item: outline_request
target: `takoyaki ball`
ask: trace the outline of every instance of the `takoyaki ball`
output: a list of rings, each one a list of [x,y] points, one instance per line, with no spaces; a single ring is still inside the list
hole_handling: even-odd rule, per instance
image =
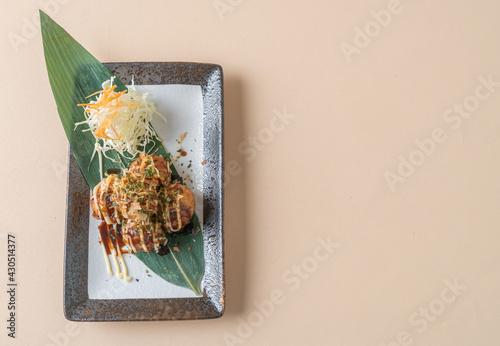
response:
[[[162,157],[157,155],[148,155],[141,153],[140,157],[131,163],[128,170],[129,173],[139,173],[144,175],[146,179],[160,179],[163,184],[167,185],[170,183],[171,176],[171,172],[169,162]]]
[[[143,222],[130,219],[121,227],[121,235],[124,242],[131,252],[135,253],[140,251],[144,251],[148,252],[153,251],[158,251],[162,245],[167,244],[167,238],[166,238],[160,222],[143,223]]]
[[[175,232],[179,231],[190,222],[195,210],[195,198],[193,192],[188,187],[177,182],[174,182],[167,187],[166,192],[163,198],[163,218],[166,229],[170,232]]]
[[[117,218],[116,211],[114,207],[115,198],[115,191],[117,184],[119,184],[120,176],[112,174],[102,180],[99,184],[94,187],[93,192],[91,198],[91,204],[93,215],[96,219],[104,220],[108,224],[112,225],[117,223]]]

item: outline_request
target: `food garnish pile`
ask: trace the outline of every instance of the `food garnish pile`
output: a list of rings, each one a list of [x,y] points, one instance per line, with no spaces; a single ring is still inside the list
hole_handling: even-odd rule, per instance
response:
[[[99,159],[102,160],[101,154],[109,158],[105,153],[111,149],[128,158],[132,158],[141,153],[140,147],[144,153],[148,145],[157,136],[150,122],[154,115],[159,115],[164,121],[165,119],[161,114],[157,112],[153,102],[147,101],[147,93],[142,94],[137,92],[133,86],[124,91],[118,92],[115,91],[116,85],[113,85],[114,77],[102,84],[103,90],[99,91],[88,96],[87,98],[97,95],[97,99],[88,103],[78,105],[85,107],[85,112],[86,120],[75,124],[75,127],[85,124],[89,125],[87,131],[91,130],[96,140],[94,152],[99,154]],[[102,177],[102,165],[100,165],[101,169],[101,179]]]
[[[162,245],[166,245],[167,239],[164,232],[178,232],[189,223],[195,209],[195,199],[191,190],[177,180],[171,181],[171,173],[168,162],[162,157],[155,155],[147,155],[142,153],[139,158],[132,163],[126,173],[121,177],[116,174],[110,174],[94,188],[91,199],[91,204],[94,217],[104,221],[109,225],[121,225],[120,235],[131,252],[135,253],[139,251],[158,251]]]
[[[167,241],[166,233],[180,232],[190,221],[195,211],[195,198],[192,191],[182,183],[182,179],[178,176],[173,179],[169,161],[159,155],[147,154],[138,148],[146,149],[147,145],[156,135],[150,124],[153,114],[158,114],[153,103],[146,100],[146,95],[140,94],[130,87],[128,91],[115,92],[112,79],[102,84],[104,89],[89,96],[98,95],[96,100],[79,105],[85,107],[86,121],[75,125],[87,124],[96,139],[94,154],[105,155],[107,150],[116,150],[122,155],[139,156],[127,169],[123,169],[121,174],[101,172],[102,181],[94,187],[90,201],[94,218],[104,221],[99,228],[108,271],[112,275],[108,254],[112,254],[119,277],[124,277],[130,281],[122,254],[154,251],[161,254],[166,248]],[[182,134],[179,146],[186,135]],[[119,260],[124,273],[120,272]],[[172,161],[176,160],[180,155],[176,155]]]

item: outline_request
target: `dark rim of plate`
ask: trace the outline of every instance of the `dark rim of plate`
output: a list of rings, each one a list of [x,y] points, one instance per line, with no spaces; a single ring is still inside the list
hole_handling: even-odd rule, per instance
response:
[[[203,206],[203,226],[204,254],[206,266],[203,281],[203,296],[191,298],[145,299],[88,299],[88,262],[89,188],[70,149],[69,160],[64,272],[64,314],[67,319],[73,321],[140,321],[208,319],[221,317],[224,312],[225,299],[223,241],[223,77],[221,65],[174,62],[136,62],[134,63],[106,63],[106,67],[126,84],[131,84],[132,75],[136,85],[148,85],[180,84],[201,86],[203,102],[204,142],[203,156],[206,160],[203,176],[204,191]]]

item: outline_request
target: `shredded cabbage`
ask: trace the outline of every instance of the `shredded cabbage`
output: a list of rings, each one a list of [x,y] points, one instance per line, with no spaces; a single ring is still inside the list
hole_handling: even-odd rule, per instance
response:
[[[98,95],[97,99],[86,104],[78,104],[84,107],[86,120],[75,124],[75,129],[80,125],[87,124],[89,128],[82,131],[91,131],[96,140],[92,161],[96,153],[98,153],[100,170],[102,179],[102,155],[110,159],[105,153],[109,150],[114,150],[127,159],[132,159],[141,152],[146,152],[147,145],[155,139],[159,139],[150,122],[154,115],[160,116],[166,123],[165,118],[157,111],[153,102],[147,101],[148,93],[138,93],[133,86],[129,87],[128,91],[118,92],[113,91],[117,85],[113,85],[114,77],[102,84],[103,90],[89,96]]]

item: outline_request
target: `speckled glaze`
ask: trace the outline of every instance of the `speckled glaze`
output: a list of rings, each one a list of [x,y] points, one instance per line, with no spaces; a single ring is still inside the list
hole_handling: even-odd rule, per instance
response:
[[[203,227],[204,245],[204,253],[206,265],[203,281],[203,297],[195,298],[91,300],[88,294],[88,252],[89,188],[70,149],[69,165],[64,278],[64,311],[66,319],[74,321],[128,321],[208,319],[221,317],[224,312],[224,297],[223,214],[223,80],[222,69],[219,65],[192,63],[138,62],[140,63],[110,63],[105,66],[126,84],[130,84],[133,75],[135,84],[179,84],[200,85],[202,89],[204,112],[204,156],[207,162],[204,168],[204,223]]]

